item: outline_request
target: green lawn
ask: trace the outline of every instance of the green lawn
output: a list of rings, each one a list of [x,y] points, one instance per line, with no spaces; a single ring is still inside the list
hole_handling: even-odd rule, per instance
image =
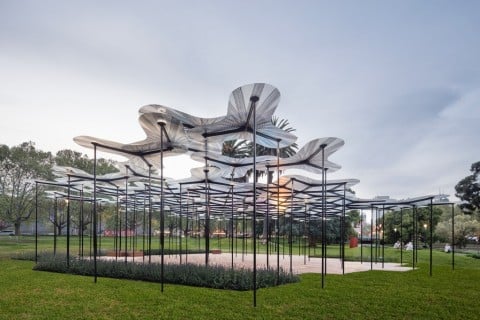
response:
[[[434,252],[433,278],[428,275],[428,250],[419,250],[419,267],[416,271],[400,272],[371,271],[344,275],[327,275],[326,286],[322,290],[319,274],[301,275],[301,282],[257,291],[257,308],[252,307],[253,293],[199,288],[165,284],[165,291],[161,293],[159,284],[134,281],[99,278],[96,284],[88,277],[32,271],[33,262],[13,260],[4,257],[22,249],[32,250],[30,239],[20,239],[15,245],[1,238],[0,245],[0,282],[0,319],[220,319],[456,319],[477,319],[480,312],[478,297],[480,278],[480,260],[467,257],[461,254],[456,256],[456,268],[452,272],[450,255],[438,251]],[[386,256],[399,254],[396,250],[386,248]],[[356,256],[358,249],[348,249],[350,255]],[[332,254],[338,252],[338,248],[330,247]]]

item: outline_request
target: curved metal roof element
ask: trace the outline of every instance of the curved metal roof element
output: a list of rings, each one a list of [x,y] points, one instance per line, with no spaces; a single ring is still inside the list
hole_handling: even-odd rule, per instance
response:
[[[254,159],[252,157],[240,158],[234,158],[210,152],[206,154],[203,152],[196,152],[191,155],[191,158],[196,161],[203,162],[207,160],[209,164],[210,164],[221,169],[221,176],[228,179],[233,178],[243,178],[252,167]],[[273,161],[277,157],[268,155],[266,156],[260,156],[256,157],[257,165],[269,161]]]
[[[295,142],[298,137],[273,125],[272,120],[272,116],[278,105],[280,98],[280,92],[274,87],[268,84],[262,83],[254,83],[239,87],[231,93],[228,104],[228,111],[226,116],[212,119],[201,125],[195,125],[190,129],[187,130],[195,140],[201,140],[207,136],[209,140],[222,142],[228,140],[242,139],[253,141],[253,110],[255,107],[256,121],[256,143],[268,148],[276,148],[278,143],[280,148],[289,146]]]
[[[328,157],[344,145],[344,141],[341,139],[333,137],[327,137],[325,138],[316,139],[309,142],[305,145],[294,155],[288,158],[280,158],[279,167],[281,170],[290,169],[300,169],[311,172],[321,174],[323,169],[327,169],[329,173],[335,171],[341,168],[341,166],[328,160]],[[277,166],[276,161],[272,161],[267,164],[267,167],[272,168]],[[321,165],[323,160],[323,166]]]

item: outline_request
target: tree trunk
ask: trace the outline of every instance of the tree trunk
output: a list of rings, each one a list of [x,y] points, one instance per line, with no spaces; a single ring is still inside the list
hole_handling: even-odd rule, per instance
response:
[[[16,222],[14,223],[15,231],[15,236],[20,236],[21,234],[20,228],[21,226],[21,222]]]

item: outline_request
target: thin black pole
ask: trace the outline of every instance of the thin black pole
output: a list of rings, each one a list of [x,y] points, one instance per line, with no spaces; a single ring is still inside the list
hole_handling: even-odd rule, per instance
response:
[[[94,195],[93,204],[93,241],[94,261],[94,282],[97,283],[97,231],[96,233],[97,227],[97,200],[96,193],[97,177],[96,173],[97,167],[97,146],[94,142],[93,147],[94,145],[94,165],[93,170],[94,180],[94,184],[93,197]]]
[[[233,185],[232,183],[231,190],[231,268],[233,271],[234,267],[234,216],[233,197]],[[232,175],[232,182],[233,180],[233,173]]]
[[[433,237],[433,198],[431,198],[430,201],[430,234],[429,245],[430,253],[429,251],[430,257],[430,276],[432,276],[433,261],[432,257],[433,251],[433,245],[432,241]]]
[[[149,265],[151,263],[152,251],[152,210],[151,183],[151,175],[152,165],[149,164],[148,177],[148,197],[149,201],[148,218],[148,250],[149,254],[148,261]]]
[[[416,208],[415,204],[412,208],[412,212],[413,234],[413,238],[412,265],[412,269],[414,269],[416,260],[415,258],[417,243],[416,245],[417,231],[417,227],[416,218],[417,220],[416,212]]]
[[[326,180],[325,157],[325,149],[326,145],[324,143],[321,147],[322,155],[322,225],[321,223],[322,231],[322,258],[321,279],[321,283],[323,289],[325,285],[326,265],[326,226],[326,184],[325,186]]]
[[[253,179],[253,219],[252,224],[253,232],[253,285],[254,289],[253,298],[253,304],[255,308],[257,304],[257,277],[256,254],[257,247],[256,238],[256,182],[257,178],[256,167],[256,159],[257,155],[256,144],[256,103],[260,98],[256,96],[250,97],[252,111],[253,121]]]
[[[187,191],[187,206],[186,225],[186,233],[185,250],[186,254],[185,255],[185,263],[188,263],[188,251],[189,233],[189,223],[190,211],[190,207],[189,202],[190,204],[190,199],[188,189]],[[193,203],[192,206],[193,208]]]
[[[454,214],[454,205],[452,202],[451,206],[452,226],[451,233],[452,231],[452,242],[451,246],[452,250],[452,270],[456,269],[455,268],[455,253],[454,255],[455,250],[454,233],[454,219],[455,221]]]
[[[67,196],[67,245],[66,243],[67,249],[66,247],[67,253],[67,268],[69,267],[70,263],[70,184],[71,178],[69,174],[68,177]]]
[[[136,193],[134,193],[133,200],[133,233],[131,237],[131,241],[132,258],[132,262],[136,261],[135,260],[135,255],[137,236],[137,219],[136,204],[137,202],[136,197]]]
[[[268,270],[269,268],[269,253],[270,255],[269,245],[270,241],[269,236],[269,211],[270,207],[269,206],[270,188],[270,184],[269,171],[267,166],[267,187],[266,208],[266,218],[265,216],[266,221],[264,225],[266,229],[266,266]],[[273,171],[272,174],[273,176]]]
[[[38,259],[38,183],[39,182],[35,181],[35,263],[37,263]]]
[[[404,246],[403,237],[403,208],[401,208],[400,211],[400,260],[401,266],[403,263],[403,250]]]
[[[341,257],[342,261],[342,274],[345,274],[345,242],[346,240],[345,231],[346,209],[346,185],[344,182],[343,187],[343,191],[342,210],[342,253]]]
[[[179,222],[180,234],[179,245],[180,257],[179,255],[180,260],[180,264],[182,264],[182,237],[183,233],[182,224],[182,215],[183,211],[182,202],[182,184],[180,184],[180,194],[179,192],[180,200],[180,207],[179,216],[180,214]]]
[[[124,223],[125,237],[124,254],[125,258],[124,260],[125,264],[127,263],[128,251],[128,197],[128,170],[126,166],[125,186],[125,204]]]
[[[54,256],[56,256],[57,242],[57,233],[58,215],[58,208],[57,201],[57,197],[55,194],[54,199],[54,218],[53,216],[54,222]]]
[[[307,215],[307,200],[305,200],[305,204],[304,221],[304,242],[303,240],[304,248],[304,265],[306,265],[307,247],[308,234]]]
[[[115,236],[114,240],[115,246],[115,259],[117,262],[120,251],[119,238],[119,234],[121,234],[120,221],[119,199],[119,188],[120,187],[116,186],[116,212]]]
[[[385,253],[385,205],[382,205],[382,226],[381,230],[382,240],[382,269],[384,269]]]
[[[291,185],[291,198],[290,217],[289,236],[289,242],[288,240],[289,246],[289,266],[290,274],[293,274],[292,256],[293,254],[293,200],[294,194],[293,196],[294,190],[294,181],[292,178]]]
[[[205,243],[205,264],[207,267],[209,262],[210,244],[210,231],[209,198],[209,191],[208,178],[209,180],[208,173],[209,173],[207,156],[208,152],[208,139],[206,133],[204,138],[205,152],[205,166],[204,170],[205,176],[205,225],[204,229]]]
[[[279,158],[280,154],[279,150],[280,140],[277,140],[277,210],[276,233],[277,255],[277,275],[276,282],[277,280],[277,285],[279,284],[280,270],[280,261],[279,263],[280,257],[280,204],[280,186],[279,182],[280,174],[280,170],[279,168],[280,162]]]
[[[362,265],[363,263],[363,209],[361,209],[360,212],[361,217],[360,218],[360,261]]]
[[[374,208],[372,205],[371,210],[371,222],[370,239],[370,262],[371,270],[373,270],[373,220],[374,222],[373,216],[374,212]],[[376,211],[376,208],[375,209]]]
[[[143,213],[142,232],[142,248],[143,252],[142,257],[142,262],[145,263],[145,258],[146,240],[146,222],[147,224],[146,217],[146,196],[145,198],[146,190],[147,186],[145,185],[144,189],[143,204]]]
[[[378,215],[378,208],[376,208],[375,213],[375,249],[375,264],[379,263],[378,262],[378,230],[379,232],[378,223],[379,222]]]
[[[80,245],[80,255],[83,259],[84,253],[84,225],[85,221],[84,216],[84,187],[82,183],[80,194],[80,202],[81,200],[80,207],[80,215],[81,219],[80,224],[80,229],[79,231],[81,235],[80,240],[81,244]]]
[[[159,122],[160,128],[160,143],[161,147],[160,154],[160,183],[161,181],[160,190],[160,233],[161,255],[161,292],[165,291],[164,290],[164,235],[165,237],[164,230],[164,190],[163,167],[163,160],[164,140],[163,142],[164,134],[164,130],[165,122]]]

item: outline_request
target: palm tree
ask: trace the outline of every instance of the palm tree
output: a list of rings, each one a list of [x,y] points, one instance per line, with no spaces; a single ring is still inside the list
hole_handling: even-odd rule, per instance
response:
[[[292,128],[288,120],[284,119],[280,119],[274,115],[272,118],[272,124],[281,129],[287,132],[292,132],[297,130]],[[295,142],[293,144],[287,147],[281,148],[279,150],[279,157],[284,158],[290,157],[297,153],[298,146]],[[277,156],[277,148],[269,148],[256,144],[256,152],[257,156],[270,155]],[[273,171],[269,171],[267,178],[267,183],[273,183]],[[248,145],[250,151],[250,155],[253,155],[252,143],[250,141]],[[257,177],[262,176],[266,172],[257,172]]]
[[[253,156],[253,145],[251,141],[241,140],[231,140],[223,142],[222,151],[222,155],[228,156],[234,158],[241,158]],[[274,115],[271,120],[273,125],[287,132],[292,132],[297,130],[291,127],[289,121],[285,119],[280,119]],[[298,148],[298,144],[294,143],[287,147],[279,149],[279,157],[284,158],[289,157],[295,154]],[[277,156],[277,148],[269,148],[256,144],[256,152],[257,156],[270,155]],[[271,170],[268,174],[267,183],[273,183],[273,173]],[[261,176],[266,173],[262,171],[263,172],[257,172],[257,177]],[[248,177],[252,173],[248,171],[246,181],[248,181]]]
[[[232,141],[226,141],[223,145],[222,154],[232,157],[242,157],[253,156],[253,143],[245,140],[234,140]],[[279,118],[274,115],[271,120],[273,125],[287,132],[292,132],[296,130],[290,126],[288,120]],[[279,156],[283,158],[289,157],[295,154],[298,148],[298,144],[294,143],[287,147],[279,149]],[[277,148],[269,148],[256,144],[256,152],[257,156],[270,155],[277,156]],[[263,238],[267,238],[269,221],[271,219],[264,219],[263,230]],[[269,184],[273,182],[273,171],[268,171],[267,176],[267,183]],[[261,171],[257,172],[256,179],[266,173]],[[250,170],[245,178],[246,182],[251,174]]]
[[[226,141],[223,143],[222,150],[222,155],[234,158],[244,158],[250,156],[250,149],[248,144],[246,140],[242,140],[240,139],[238,140],[232,140]]]

